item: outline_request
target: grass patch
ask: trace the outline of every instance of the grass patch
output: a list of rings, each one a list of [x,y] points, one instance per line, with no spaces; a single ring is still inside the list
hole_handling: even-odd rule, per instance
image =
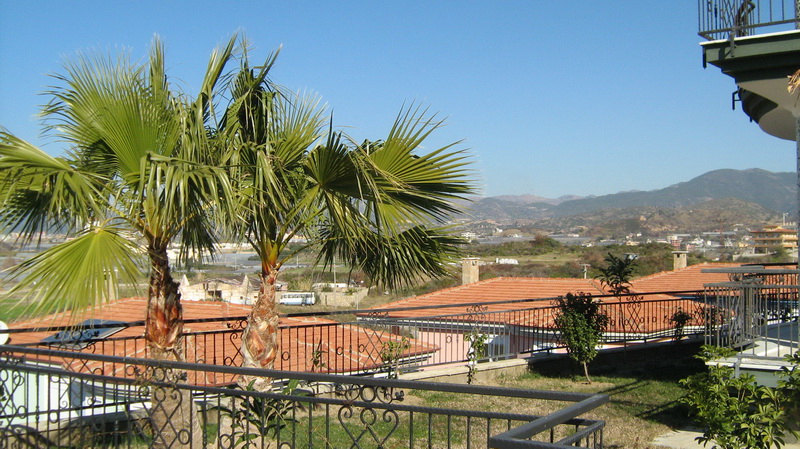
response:
[[[648,442],[672,429],[689,427],[692,423],[688,416],[688,409],[678,403],[685,391],[677,382],[688,376],[705,370],[705,365],[693,356],[699,351],[699,344],[682,344],[612,353],[600,353],[589,367],[594,383],[587,384],[579,366],[570,359],[561,359],[534,364],[531,372],[515,377],[499,378],[500,385],[509,387],[608,394],[611,401],[586,417],[605,420],[604,448],[653,448]]]
[[[8,297],[4,297],[0,296],[0,320],[9,323],[14,321],[31,317],[29,312],[27,313],[25,304],[20,304],[19,299]]]
[[[681,344],[614,353],[601,353],[590,366],[594,383],[587,384],[579,366],[568,358],[536,363],[530,372],[519,375],[501,375],[489,385],[514,388],[609,394],[610,402],[584,417],[606,421],[603,446],[608,449],[656,449],[650,441],[672,429],[691,426],[687,409],[677,401],[685,392],[677,381],[705,369],[703,363],[693,357],[699,348],[699,344]],[[361,444],[377,444],[387,448],[438,447],[465,448],[470,440],[472,447],[481,447],[486,437],[486,421],[455,417],[418,415],[411,417],[404,413],[362,412],[354,409],[354,415],[340,415],[331,408],[329,422],[316,413],[311,420],[300,418],[294,436],[303,448],[309,442],[327,441],[335,447],[350,447],[356,439]],[[536,415],[546,415],[566,406],[570,403],[426,391],[407,391],[406,399],[401,404],[464,410],[481,410]],[[492,435],[507,430],[509,423],[493,421],[490,428]],[[556,429],[557,438],[565,436],[574,430],[569,426],[562,426]]]

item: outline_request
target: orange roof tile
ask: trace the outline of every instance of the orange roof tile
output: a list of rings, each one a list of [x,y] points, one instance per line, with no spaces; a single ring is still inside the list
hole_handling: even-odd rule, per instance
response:
[[[388,341],[398,341],[402,338],[393,334],[340,323],[319,317],[281,317],[280,324],[281,359],[277,362],[276,369],[296,371],[337,372],[360,372],[376,369],[384,365],[380,353]],[[241,366],[241,355],[239,351],[240,333],[245,322],[219,321],[185,323],[184,330],[188,335],[184,340],[184,359],[189,362],[234,366]],[[132,326],[122,330],[81,350],[98,354],[132,357],[147,357],[143,326]],[[147,300],[143,298],[127,298],[87,310],[80,319],[97,319],[119,321],[130,323],[144,321]],[[187,301],[182,303],[185,320],[247,317],[252,306],[213,301]],[[124,364],[118,364],[64,359],[60,362],[72,370],[99,372],[114,376],[131,376]],[[67,313],[12,323],[11,329],[47,328],[75,324]],[[10,333],[9,345],[37,344],[55,332],[48,330],[38,330],[34,332]],[[188,381],[201,385],[215,385],[233,383],[237,376],[218,373],[197,373]],[[406,338],[408,344],[401,354],[401,358],[420,357],[438,350],[437,346]],[[319,361],[316,366],[313,362],[315,355]]]
[[[397,301],[372,309],[388,310],[389,317],[410,319],[429,317],[433,319],[460,322],[475,320],[471,315],[468,304],[498,301],[508,301],[500,304],[487,304],[479,311],[484,314],[479,321],[543,328],[553,327],[553,312],[544,311],[534,313],[530,309],[546,309],[554,306],[550,301],[513,302],[509,301],[529,299],[533,300],[555,298],[570,293],[588,293],[594,295],[608,295],[597,280],[573,278],[507,278],[501,277],[455,287]],[[663,272],[631,281],[633,293],[651,293],[677,291],[703,291],[703,284],[727,281],[729,275],[720,273],[702,273],[703,269],[712,268],[737,267],[741,264],[708,263],[691,266],[680,270]],[[696,311],[698,303],[688,300],[680,300],[665,304],[629,306],[629,313],[638,314],[639,325],[624,327],[630,331],[649,332],[671,328],[669,319],[677,308]],[[622,312],[611,305],[619,300],[611,297],[597,299],[610,305],[603,308],[610,320],[609,332],[622,331],[622,325],[617,323]],[[642,302],[677,298],[669,293],[642,296]],[[417,307],[417,309],[392,311],[396,309]],[[368,314],[359,314],[363,318],[369,318]]]
[[[689,266],[678,270],[661,272],[634,280],[631,282],[634,292],[642,293],[680,291],[685,291],[692,290],[699,291],[703,290],[705,284],[721,282],[725,282],[729,280],[728,275],[723,273],[703,273],[702,270],[712,268],[730,268],[742,266],[741,264],[731,263],[704,263]]]
[[[409,318],[441,314],[464,313],[469,303],[501,302],[497,304],[487,304],[487,311],[492,312],[530,307],[530,303],[514,303],[509,301],[553,298],[571,292],[582,292],[594,294],[606,294],[597,281],[589,279],[561,278],[523,278],[499,277],[441,290],[431,293],[404,299],[383,305],[374,307],[373,309],[395,309],[409,307],[420,307],[433,306],[436,310],[424,309],[390,312],[390,316]]]

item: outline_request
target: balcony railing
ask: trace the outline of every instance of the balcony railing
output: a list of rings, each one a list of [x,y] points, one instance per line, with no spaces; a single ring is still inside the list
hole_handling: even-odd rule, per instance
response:
[[[698,0],[699,35],[708,40],[730,39],[750,35],[790,30],[795,28],[798,23],[797,0]]]
[[[579,417],[608,401],[608,396],[349,376],[274,371],[118,357],[29,347],[0,346],[0,446],[5,447],[138,447],[183,448],[399,448],[557,448],[567,446],[602,449],[603,422]],[[197,385],[185,378],[268,376],[282,380],[286,386],[280,393]],[[66,370],[64,366],[96,366],[104,363],[125,365],[125,377],[106,376],[83,370]],[[184,380],[166,381],[178,372]],[[444,400],[459,407],[455,409],[439,403]],[[502,408],[485,405],[503,404]]]
[[[601,396],[576,395],[392,380],[400,372],[471,363],[468,333],[478,333],[486,337],[487,351],[479,361],[526,357],[543,352],[565,352],[553,320],[557,312],[552,299],[462,304],[456,307],[426,307],[292,314],[295,323],[280,329],[281,356],[274,371],[241,368],[241,335],[245,317],[188,321],[187,329],[195,322],[218,322],[220,330],[184,334],[182,353],[186,362],[161,365],[150,359],[143,337],[82,339],[80,344],[54,345],[52,339],[29,344],[0,346],[0,441],[46,448],[75,437],[93,447],[149,447],[159,433],[152,412],[168,410],[158,398],[190,398],[198,414],[195,424],[202,426],[202,447],[241,447],[250,435],[260,438],[268,434],[273,447],[477,447],[559,447],[554,444],[601,448],[603,423],[579,417],[608,399]],[[790,351],[797,351],[798,289],[797,270],[746,268],[729,274],[735,286],[713,285],[703,291],[663,292],[618,298],[607,296],[596,297],[610,322],[601,342],[606,347],[678,340],[691,336],[708,335],[709,342],[746,344],[776,329],[789,333]],[[488,400],[554,400],[566,403],[558,412],[546,415],[445,408],[422,404],[418,398],[452,395],[452,403],[461,405],[460,397],[474,393]],[[246,376],[270,376],[279,390],[283,384],[294,387],[283,393],[258,393],[237,387]],[[281,411],[271,422],[233,411],[255,405]],[[46,337],[64,328],[12,330],[11,343],[19,339],[13,334],[36,333]],[[181,382],[174,383],[159,381],[158,369],[181,372]],[[345,319],[344,313],[357,316],[357,320]],[[399,401],[408,394],[418,399]],[[741,285],[759,285],[751,291]]]
[[[798,324],[800,317],[800,302],[798,298],[798,269],[794,268],[760,268],[718,269],[717,272],[727,272],[731,278],[730,282],[706,285],[706,295],[710,305],[707,320],[710,324],[706,340],[708,344],[733,348],[739,351],[740,356],[767,361],[780,362],[783,357],[800,351],[800,331]]]
[[[276,359],[275,370],[346,374],[385,374],[390,372],[429,369],[437,366],[467,364],[471,349],[469,334],[481,334],[487,346],[480,361],[525,358],[537,353],[562,351],[564,347],[554,321],[557,311],[552,299],[482,302],[443,308],[438,306],[316,313],[301,313],[287,315],[302,323],[282,326],[279,333],[280,357]],[[605,347],[665,341],[691,336],[702,336],[706,330],[706,306],[703,292],[685,291],[615,297],[595,296],[601,303],[601,311],[610,318],[602,341]],[[186,328],[197,322],[218,322],[218,330],[185,333],[182,351],[186,361],[225,366],[241,366],[241,336],[246,317],[186,320]],[[142,330],[136,337],[88,338],[65,349],[94,354],[149,357]],[[11,343],[15,342],[15,334],[36,332],[36,342],[27,345],[48,347],[54,343],[46,337],[66,328],[11,329]],[[91,368],[107,375],[118,375],[125,367],[111,364],[98,364]],[[223,384],[230,381],[221,374],[207,383]],[[126,325],[143,329],[143,321]],[[314,317],[328,319],[314,324]],[[658,299],[668,293],[672,298]],[[680,315],[687,317],[682,320],[674,319]]]

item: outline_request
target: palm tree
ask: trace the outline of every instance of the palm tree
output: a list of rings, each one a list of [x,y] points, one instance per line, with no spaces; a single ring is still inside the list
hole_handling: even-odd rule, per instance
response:
[[[631,313],[638,313],[640,297],[635,295],[631,295],[631,280],[633,276],[636,265],[636,258],[627,256],[623,258],[618,257],[608,253],[604,260],[608,266],[599,268],[600,274],[595,278],[600,281],[602,286],[608,289],[618,300],[619,309],[617,321],[623,334],[623,340],[624,348],[627,348],[627,328],[629,323],[636,323],[636,317],[627,317],[623,305],[623,297],[628,303],[628,308]]]
[[[234,55],[235,37],[212,54],[198,97],[193,100],[172,91],[165,74],[163,45],[157,37],[152,44],[147,65],[132,64],[127,57],[81,56],[66,65],[66,75],[55,77],[61,84],[50,92],[53,99],[42,112],[49,129],[70,147],[65,156],[55,157],[3,130],[0,135],[0,220],[5,228],[19,231],[27,242],[54,228],[72,232],[75,238],[45,251],[13,270],[18,282],[11,293],[26,293],[38,312],[70,311],[76,317],[82,308],[109,300],[105,287],[109,275],[116,284],[118,276],[133,282],[149,261],[148,302],[145,335],[150,357],[160,360],[180,360],[183,318],[178,285],[172,278],[167,251],[170,244],[181,238],[186,253],[211,251],[215,241],[208,212],[217,197],[230,195],[225,171],[206,163],[213,141],[206,127],[214,115],[212,100],[227,63]],[[182,398],[183,421],[173,416],[172,435],[162,435],[156,445],[170,446],[182,429],[191,424],[191,398]],[[174,381],[177,374],[163,369],[160,379]]]
[[[229,221],[233,233],[245,238],[261,259],[261,288],[243,336],[242,350],[245,366],[272,368],[279,351],[275,283],[282,265],[298,252],[308,248],[319,249],[320,261],[330,266],[335,258],[363,271],[375,282],[390,287],[422,277],[446,274],[445,261],[456,252],[457,239],[443,226],[445,218],[457,209],[452,202],[474,192],[465,154],[449,145],[423,155],[414,153],[442,122],[425,117],[425,111],[413,106],[402,110],[386,140],[356,144],[331,129],[317,100],[310,96],[293,95],[273,85],[267,77],[276,55],[271,55],[261,67],[249,67],[246,56],[233,85],[232,101],[227,110],[221,132],[230,144],[219,165],[229,167],[238,197],[237,219]],[[292,251],[286,251],[293,237],[303,237],[306,244]],[[261,379],[258,388],[266,388],[268,379]]]

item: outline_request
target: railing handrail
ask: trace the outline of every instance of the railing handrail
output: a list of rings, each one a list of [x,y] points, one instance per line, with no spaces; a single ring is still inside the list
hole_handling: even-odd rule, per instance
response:
[[[796,4],[796,0],[698,0],[698,35],[708,40],[716,40],[733,39],[755,34],[756,30],[779,28],[785,32],[785,25],[800,23]]]
[[[546,308],[551,307],[553,302],[564,295],[551,297],[504,300],[479,301],[449,305],[410,306],[404,307],[359,309],[347,310],[283,313],[278,316],[283,318],[314,317],[344,315],[376,315],[387,312],[395,312],[421,310],[434,310],[446,308],[464,308],[497,305],[502,304],[549,303],[551,304],[535,308]],[[635,292],[619,294],[592,294],[592,298],[598,299],[615,298],[645,297],[659,295],[677,296],[682,295],[702,295],[704,290],[672,290],[668,291],[646,292]],[[75,330],[76,326],[43,326],[27,328],[18,328],[0,329],[0,334],[30,333],[37,332],[54,332],[66,330]],[[207,318],[189,319],[183,320],[184,324],[223,322],[236,321],[246,321],[247,315],[238,316]],[[107,324],[96,324],[81,326],[81,329],[96,329],[112,327],[128,328],[133,327],[143,327],[147,323],[143,320],[115,323],[111,326]],[[298,328],[342,324],[338,323],[324,323],[292,324],[286,327]],[[533,308],[522,308],[518,309],[507,309],[502,312],[508,312],[528,310]],[[186,332],[185,335],[199,334],[206,333],[206,331]],[[667,300],[652,300],[656,301],[669,301]],[[238,329],[230,329],[234,332]]]
[[[579,415],[593,410],[609,400],[608,395],[434,382],[280,371],[253,368],[233,367],[131,357],[122,357],[0,344],[0,369],[10,378],[12,372],[37,374],[48,382],[65,385],[63,379],[76,379],[87,384],[86,392],[95,391],[93,385],[100,385],[101,390],[114,391],[108,396],[102,392],[102,399],[88,405],[101,411],[110,406],[125,406],[129,420],[132,409],[124,404],[139,404],[143,406],[163,396],[152,392],[151,388],[166,388],[191,392],[196,401],[228,397],[276,400],[327,406],[337,406],[343,409],[383,410],[392,413],[398,412],[444,416],[471,419],[508,421],[508,428],[519,427],[521,431],[504,438],[525,446],[559,448],[559,444],[517,440],[533,436],[530,424],[534,424],[538,434],[563,425],[578,426],[571,438],[585,439],[603,432],[604,421],[581,419]],[[303,386],[332,385],[331,394],[298,395],[294,393],[225,388],[161,380],[161,376],[150,376],[147,368],[176,372],[235,373],[244,376],[279,376],[283,381],[298,380]],[[427,391],[572,403],[548,415],[543,416],[503,410],[484,410],[477,407],[448,408],[437,405],[402,404],[403,391]],[[28,419],[27,431],[36,431],[35,423],[45,417],[46,426],[60,428],[60,418],[53,418],[53,413],[70,413],[72,404],[60,405],[58,412],[47,407],[21,407],[23,398],[11,394],[4,398],[9,403],[0,403],[0,420]],[[144,377],[140,378],[106,376],[90,372],[74,372],[59,365],[40,363],[47,358],[123,363]],[[359,391],[386,392],[396,400],[378,400],[370,394],[347,395],[352,387]],[[134,390],[136,395],[126,396],[116,399],[118,394]],[[362,423],[369,428],[371,422],[362,415]],[[29,379],[26,374],[16,374],[15,379]],[[325,412],[326,419],[334,419],[334,415]],[[308,417],[310,422],[313,407],[309,407]],[[221,399],[214,399],[214,404],[222,404]],[[19,363],[33,359],[33,364]],[[487,429],[487,441],[491,436]]]

